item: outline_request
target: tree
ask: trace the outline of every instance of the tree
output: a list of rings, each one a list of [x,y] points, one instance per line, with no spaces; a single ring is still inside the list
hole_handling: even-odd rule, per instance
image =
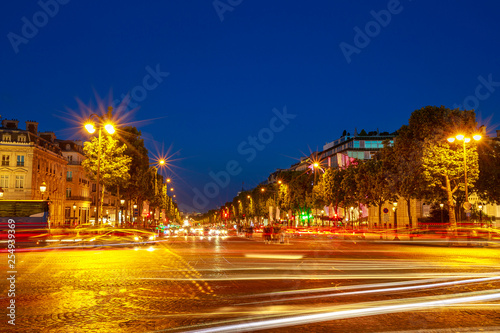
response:
[[[479,166],[480,171],[478,180],[475,185],[475,188],[481,200],[488,203],[500,204],[500,141],[485,138],[477,147],[478,150]]]
[[[359,164],[357,172],[355,176],[359,193],[360,193],[359,198],[362,203],[368,206],[374,205],[378,207],[378,225],[382,226],[382,207],[385,202],[395,200],[397,197],[395,193],[391,187],[382,161],[376,158],[368,160]]]
[[[466,134],[475,132],[477,125],[475,119],[475,113],[471,111],[452,110],[444,107],[427,106],[412,113],[407,126],[403,126],[398,132],[394,140],[394,149],[387,154],[390,158],[383,158],[386,164],[391,166],[391,182],[398,194],[406,199],[409,204],[411,198],[422,198],[431,201],[438,201],[446,197],[449,203],[451,194],[450,215],[454,218],[455,214],[451,212],[455,207],[453,200],[453,193],[461,194],[457,192],[450,193],[442,188],[446,186],[446,180],[443,172],[437,172],[439,168],[438,163],[429,158],[434,150],[440,147],[459,149],[458,145],[453,147],[448,146],[447,138],[455,135],[459,132]],[[454,163],[449,167],[460,167],[459,164]],[[451,153],[448,149],[442,153]],[[455,191],[464,187],[460,186]],[[455,218],[452,223],[457,223]],[[475,166],[471,164],[472,170]],[[454,199],[458,199],[457,194]],[[450,191],[454,189],[450,187]]]
[[[119,133],[119,140],[126,145],[126,149],[124,153],[131,158],[130,169],[130,179],[124,187],[122,192],[126,198],[130,201],[134,199],[137,203],[139,212],[142,212],[143,207],[142,206],[143,201],[148,197],[147,188],[143,186],[147,176],[149,165],[148,150],[145,148],[143,139],[141,137],[141,132],[134,127],[124,127]],[[142,217],[140,213],[139,218],[139,223],[141,223]]]
[[[113,139],[111,136],[106,136],[101,139],[101,143],[99,146],[99,139],[94,137],[91,141],[84,142],[84,152],[87,158],[81,163],[84,169],[93,181],[97,181],[97,173],[99,172],[99,185],[102,185],[101,201],[98,208],[101,213],[102,209],[102,206],[105,187],[124,183],[130,179],[129,171],[131,159],[129,156],[123,155],[126,148],[126,145],[120,145],[118,140]],[[100,149],[100,158],[98,161],[99,153]]]
[[[424,177],[429,182],[431,187],[445,192],[449,208],[450,222],[451,227],[456,227],[456,218],[453,210],[454,204],[453,194],[460,189],[464,190],[465,186],[464,152],[460,149],[454,149],[447,144],[435,145],[431,143],[426,143],[424,148],[423,159]],[[478,158],[477,152],[474,146],[470,146],[466,148],[467,162],[467,172],[468,186],[472,188],[479,175]]]

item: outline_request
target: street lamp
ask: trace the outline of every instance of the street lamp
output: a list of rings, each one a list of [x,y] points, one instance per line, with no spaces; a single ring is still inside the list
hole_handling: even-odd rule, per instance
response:
[[[124,217],[125,219],[124,208],[125,200],[123,199],[120,200],[121,210],[120,227],[123,227]]]
[[[399,240],[398,235],[397,218],[397,207],[398,203],[396,202],[393,203],[394,219],[395,236],[394,240]]]
[[[470,212],[471,205],[468,200],[468,196],[467,173],[467,166],[466,143],[470,143],[471,139],[470,137],[466,137],[461,134],[459,134],[454,137],[451,137],[447,138],[448,142],[453,143],[455,140],[462,141],[463,150],[464,170],[465,184],[464,182],[465,190],[465,199],[464,208],[466,209],[466,213]],[[481,140],[482,136],[478,134],[473,135],[473,140],[477,141]],[[468,213],[467,215],[467,221],[471,220],[470,219],[470,215]]]
[[[84,126],[87,131],[91,134],[95,132],[95,124],[98,124],[98,149],[97,170],[96,179],[97,177],[96,200],[96,204],[99,208],[97,210],[96,218],[96,222],[99,226],[99,220],[101,207],[99,203],[100,203],[100,193],[99,189],[100,177],[100,170],[101,148],[102,127],[110,134],[112,134],[115,132],[115,128],[111,122],[112,118],[112,107],[109,107],[106,115],[100,116],[94,113],[90,115],[87,121]],[[93,117],[95,120],[94,122]]]
[[[440,208],[441,212],[441,223],[443,223],[443,209],[444,205],[445,204],[441,203],[439,205],[441,209]]]
[[[4,195],[4,191],[2,187],[0,187],[0,199],[3,199]]]
[[[75,202],[72,207],[73,209],[74,214],[73,215],[73,220],[74,220],[73,222],[75,223],[72,223],[76,225],[76,210],[77,206]]]
[[[45,182],[46,181],[43,181],[39,188],[41,193],[42,199],[43,201],[43,196],[46,190],[47,190],[47,186]]]
[[[483,207],[481,203],[478,207],[479,209],[480,223],[481,225],[482,223],[482,209]]]

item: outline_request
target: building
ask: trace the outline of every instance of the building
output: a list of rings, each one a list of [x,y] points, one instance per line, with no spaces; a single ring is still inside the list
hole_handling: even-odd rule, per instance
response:
[[[349,166],[355,159],[362,160],[371,159],[382,147],[383,149],[385,143],[392,145],[395,134],[391,134],[387,132],[383,132],[375,131],[367,133],[363,130],[358,134],[356,128],[354,133],[351,137],[350,133],[345,133],[338,139],[324,145],[322,152],[318,153],[319,160],[321,160],[323,165],[333,168],[343,168]]]
[[[18,128],[18,120],[3,119],[0,129],[0,153],[1,157],[0,174],[0,186],[4,191],[4,198],[10,200],[50,200],[50,220],[51,226],[62,226],[64,222],[64,193],[67,162],[55,140],[55,134],[50,132],[38,133],[38,123],[34,121],[26,121],[26,130]],[[42,183],[46,183],[46,190],[44,194],[39,190]]]
[[[60,140],[56,140],[64,157],[67,161],[67,168],[65,176],[66,180],[65,195],[64,218],[65,225],[70,226],[74,226],[89,223],[92,199],[90,194],[91,188],[91,183],[89,178],[82,165],[85,158],[82,141]]]

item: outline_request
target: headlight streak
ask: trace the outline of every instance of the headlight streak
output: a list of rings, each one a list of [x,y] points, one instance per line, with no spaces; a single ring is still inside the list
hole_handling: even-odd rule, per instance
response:
[[[368,275],[358,274],[354,275],[350,274],[338,275],[280,275],[258,276],[251,275],[236,277],[213,277],[187,278],[138,278],[136,279],[151,280],[180,281],[236,281],[265,280],[334,280],[352,280],[359,279],[363,280],[370,279],[393,279],[397,280],[416,279],[416,278],[425,279],[435,276],[453,279],[485,277],[498,276],[494,273],[462,273],[458,274],[454,273],[407,273],[409,274],[385,275],[381,274],[377,275]]]
[[[208,333],[215,332],[244,332],[267,329],[271,329],[335,320],[384,314],[402,312],[422,310],[432,308],[436,308],[465,303],[497,300],[500,299],[500,289],[495,289],[486,291],[465,293],[442,296],[423,297],[399,299],[391,302],[402,304],[384,305],[375,305],[389,303],[390,301],[361,303],[356,304],[358,308],[345,310],[331,311],[331,309],[340,308],[341,307],[331,307],[308,311],[304,309],[302,312],[323,312],[310,314],[293,316],[285,318],[269,319],[222,326],[213,327],[188,331],[184,332]],[[463,296],[454,298],[443,298],[451,296]],[[207,325],[213,325],[218,323],[212,323]],[[330,308],[329,312],[323,313]],[[428,299],[435,299],[429,301]]]
[[[364,290],[341,293],[328,294],[324,295],[305,296],[290,298],[285,298],[270,300],[265,300],[257,302],[241,303],[237,305],[259,304],[264,303],[271,303],[287,301],[303,300],[308,299],[313,299],[344,296],[364,294],[373,293],[381,293],[388,292],[393,293],[399,291],[405,291],[423,289],[428,289],[440,287],[461,285],[462,284],[477,283],[489,281],[500,280],[500,275],[495,277],[484,278],[476,279],[472,279],[456,281],[444,282],[431,284],[402,287],[388,288],[368,290]]]

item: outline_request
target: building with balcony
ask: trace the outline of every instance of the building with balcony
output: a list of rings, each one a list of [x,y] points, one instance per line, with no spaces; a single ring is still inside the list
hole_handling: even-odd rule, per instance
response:
[[[51,226],[61,226],[64,221],[64,192],[67,161],[63,156],[59,147],[55,142],[55,134],[50,132],[38,133],[38,123],[34,121],[26,121],[26,130],[18,128],[19,120],[2,119],[0,129],[0,153],[1,157],[0,172],[0,186],[4,191],[4,198],[8,200],[50,200],[50,220]],[[48,189],[44,193],[40,193],[40,187],[44,181]]]
[[[66,226],[74,226],[89,223],[92,199],[91,194],[91,183],[87,174],[83,168],[82,163],[86,157],[83,151],[83,143],[79,140],[75,141],[69,140],[56,140],[64,157],[67,161],[67,167],[65,177],[66,181],[65,192],[64,221]]]

